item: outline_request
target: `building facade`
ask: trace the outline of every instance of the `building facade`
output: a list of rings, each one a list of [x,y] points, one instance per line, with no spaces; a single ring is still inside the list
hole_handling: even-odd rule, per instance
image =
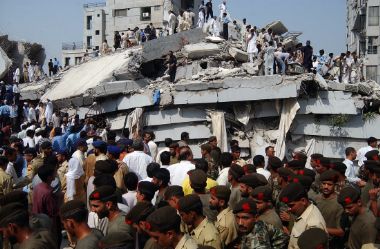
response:
[[[168,20],[168,11],[173,10],[177,15],[181,9],[189,9],[197,13],[201,0],[112,0],[106,0],[105,2],[97,3],[89,3],[84,5],[83,28],[83,44],[81,49],[67,49],[71,43],[65,43],[62,47],[62,59],[64,66],[68,61],[67,65],[76,65],[79,56],[83,57],[86,49],[90,52],[91,49],[99,50],[105,39],[111,48],[115,42],[113,40],[116,30],[121,34],[129,29],[133,29],[137,27],[141,29],[152,23],[157,28],[161,28],[165,26],[165,20]],[[194,22],[197,22],[197,14]]]
[[[378,50],[380,33],[380,0],[347,0],[347,50],[352,51],[350,52],[356,51],[358,55],[364,58],[364,75],[366,79],[372,79],[379,83],[380,83],[380,54]]]

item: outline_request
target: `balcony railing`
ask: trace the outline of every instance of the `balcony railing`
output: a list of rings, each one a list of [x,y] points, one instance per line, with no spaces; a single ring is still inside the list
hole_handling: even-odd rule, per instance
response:
[[[83,5],[84,8],[99,7],[105,7],[106,5],[106,3],[104,2],[100,2],[98,3],[87,3]]]
[[[83,49],[84,47],[83,42],[64,42],[66,43],[62,43],[62,50],[70,50]]]

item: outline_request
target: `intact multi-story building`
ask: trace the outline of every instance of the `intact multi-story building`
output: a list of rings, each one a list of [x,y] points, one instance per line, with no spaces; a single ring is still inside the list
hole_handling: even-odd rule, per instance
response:
[[[129,28],[133,29],[137,27],[144,28],[151,23],[157,28],[163,27],[165,20],[168,20],[168,11],[173,10],[177,15],[180,9],[189,9],[193,10],[197,13],[201,0],[113,0],[106,0],[105,2],[84,4],[83,33],[83,44],[76,44],[76,46],[72,46],[73,42],[63,44],[62,49],[62,60],[64,65],[75,65],[79,63],[79,58],[84,56],[85,50],[100,49],[104,39],[112,47],[114,42],[113,41],[115,31],[124,32]],[[198,14],[195,19],[196,24]],[[82,48],[78,49],[79,45]]]
[[[347,0],[347,50],[352,51],[350,52],[356,51],[358,55],[364,58],[364,75],[366,79],[372,79],[379,83],[380,83],[380,52],[378,48],[379,44],[380,30],[380,0]]]

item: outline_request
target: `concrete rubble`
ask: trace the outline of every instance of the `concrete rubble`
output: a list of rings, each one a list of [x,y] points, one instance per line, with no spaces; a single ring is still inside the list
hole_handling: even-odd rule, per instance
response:
[[[12,62],[8,57],[2,48],[0,48],[0,78],[3,78],[7,73],[12,64]]]
[[[112,54],[92,59],[86,63],[73,67],[50,80],[22,86],[21,95],[22,100],[53,100],[56,107],[83,118],[87,115],[100,115],[111,125],[111,129],[119,132],[130,127],[136,127],[155,131],[156,142],[163,146],[164,139],[170,137],[179,141],[181,132],[190,132],[190,145],[196,157],[200,156],[200,144],[205,142],[209,136],[216,135],[221,138],[220,145],[226,148],[226,138],[238,140],[242,149],[242,155],[248,157],[257,153],[262,153],[267,145],[277,145],[279,155],[289,156],[290,150],[300,147],[307,147],[308,153],[321,153],[332,158],[340,158],[344,156],[344,147],[351,146],[357,148],[365,145],[368,136],[380,136],[376,128],[380,123],[379,109],[380,105],[380,88],[375,82],[363,82],[347,85],[327,80],[318,75],[304,73],[291,76],[264,76],[260,74],[258,62],[248,63],[248,54],[243,51],[240,41],[224,41],[208,37],[199,28],[148,42],[143,46],[116,52]],[[174,50],[178,63],[176,78],[174,83],[169,82],[163,64],[166,54]],[[279,34],[289,34],[287,28],[279,21],[266,25]],[[285,38],[294,37],[298,36],[291,34]]]

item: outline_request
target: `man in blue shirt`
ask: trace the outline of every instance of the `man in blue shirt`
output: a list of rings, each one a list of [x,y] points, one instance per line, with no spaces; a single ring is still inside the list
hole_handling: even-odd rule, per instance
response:
[[[227,13],[223,13],[222,21],[223,25],[223,38],[226,40],[228,40],[228,25],[231,21],[231,20],[227,15]]]

